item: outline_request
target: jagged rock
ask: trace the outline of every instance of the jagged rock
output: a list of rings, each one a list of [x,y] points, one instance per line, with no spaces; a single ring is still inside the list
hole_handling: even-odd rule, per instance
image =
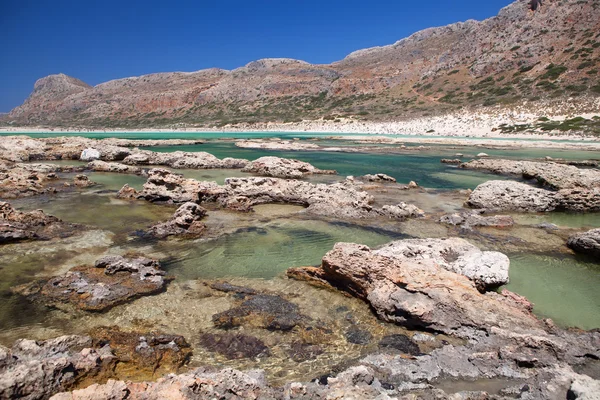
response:
[[[523,183],[506,181],[488,181],[478,186],[470,195],[465,205],[474,208],[507,211],[532,212],[546,212],[563,210],[581,212],[600,210],[600,188],[570,188],[553,191],[535,188]]]
[[[47,215],[41,210],[26,212],[21,212],[15,209],[7,202],[0,202],[0,244],[33,239],[38,240],[43,240],[55,237],[64,237],[72,235],[78,227],[72,224],[68,224],[55,217]]]
[[[96,160],[100,159],[100,155],[101,156],[99,151],[93,148],[87,148],[82,151],[80,157],[79,157],[81,161],[89,161]]]
[[[102,327],[93,329],[89,334],[93,339],[94,347],[100,347],[109,346],[120,364],[126,364],[132,368],[137,378],[144,376],[148,378],[178,371],[178,369],[186,364],[191,356],[191,349],[185,338],[179,335],[172,335],[154,332],[131,332],[123,331],[118,327]]]
[[[123,164],[122,163],[108,162],[96,160],[88,163],[87,168],[90,170],[98,172],[104,172],[121,173],[130,174],[141,175],[143,171],[141,168]]]
[[[523,183],[507,181],[488,181],[478,186],[470,195],[466,203],[467,206],[478,209],[486,209],[506,211],[533,212],[541,212],[554,211],[557,207],[559,202],[557,193],[542,189],[535,188]]]
[[[446,164],[454,164],[456,165],[461,164],[464,162],[460,159],[441,159],[441,161],[439,162]]]
[[[4,163],[0,165],[0,198],[7,199],[26,197],[56,192],[58,188],[52,187],[48,186],[55,178],[47,175],[56,171],[56,168],[39,168],[35,165]]]
[[[207,210],[193,202],[187,202],[180,206],[170,220],[153,226],[143,233],[143,236],[148,236],[158,238],[165,238],[169,236],[179,236],[183,235],[190,236],[199,236],[206,230],[206,226],[201,221],[207,214]]]
[[[259,339],[249,335],[228,333],[218,334],[205,333],[200,335],[200,344],[209,350],[223,355],[229,359],[255,358],[258,357],[267,357],[271,354],[264,342]]]
[[[96,261],[95,267],[83,266],[72,268],[67,274],[13,288],[14,292],[24,296],[32,301],[37,302],[50,306],[59,306],[63,304],[68,304],[79,309],[87,311],[104,311],[113,307],[141,296],[155,294],[164,290],[168,280],[157,261],[145,258],[126,259],[120,256],[107,256]]]
[[[96,182],[91,181],[86,175],[79,174],[74,177],[74,185],[78,187],[87,187],[94,186]]]
[[[506,284],[509,280],[509,268],[510,262],[507,256],[498,252],[482,251],[465,240],[458,238],[449,238],[445,239],[411,239],[395,241],[388,244],[373,252],[375,254],[397,259],[401,261],[433,261],[439,266],[449,271],[464,275],[475,282],[477,286],[485,290]]]
[[[262,157],[249,163],[249,164],[241,170],[244,172],[249,172],[264,176],[291,179],[298,179],[307,175],[320,174],[336,174],[336,171],[330,170],[321,170],[308,163],[297,160],[269,156],[267,157]]]
[[[268,140],[241,140],[235,142],[236,147],[256,149],[275,150],[295,151],[302,150],[316,150],[320,149],[320,146],[312,143],[303,143],[296,141],[289,141],[275,140],[272,139]]]
[[[85,336],[64,336],[53,339],[39,342],[25,339],[18,340],[11,349],[0,347],[0,399],[46,399],[55,393],[71,389],[78,383],[93,376],[100,375],[103,371],[111,369],[115,362],[115,357],[108,346],[96,349],[92,348],[92,338]]]
[[[344,218],[363,218],[376,217],[403,218],[422,215],[422,211],[413,206],[402,203],[396,206],[385,206],[380,209],[370,206],[373,199],[368,193],[361,191],[351,182],[341,182],[330,185],[320,184],[316,185],[308,182],[275,178],[227,178],[224,185],[220,186],[213,182],[201,182],[183,177],[161,169],[154,169],[149,172],[148,180],[138,197],[151,201],[172,202],[177,203],[193,201],[197,203],[216,202],[222,207],[240,211],[251,211],[254,205],[270,203],[283,203],[303,205],[307,207],[306,212],[321,215]]]
[[[567,394],[567,399],[590,400],[600,400],[600,381],[596,380],[584,375],[580,375],[575,378],[572,383]]]
[[[464,276],[446,270],[439,266],[436,259],[429,259],[422,257],[413,260],[394,256],[398,252],[385,251],[373,251],[366,246],[348,243],[338,243],[325,256],[320,267],[293,268],[287,271],[289,277],[311,281],[315,280],[322,284],[328,284],[346,291],[368,302],[380,318],[411,327],[419,327],[465,337],[476,337],[495,328],[541,332],[542,328],[538,320],[529,312],[509,298],[493,292],[480,293],[473,282]],[[452,263],[455,258],[450,252],[446,257],[453,256],[446,263]]]
[[[509,227],[514,225],[514,221],[512,217],[507,215],[498,215],[488,216],[482,215],[484,211],[480,210],[478,211],[471,211],[449,214],[445,215],[440,218],[440,222],[446,224],[456,226],[460,226],[461,228],[470,230],[474,227],[483,226],[502,228]]]
[[[560,164],[549,162],[517,161],[499,159],[497,160],[475,160],[461,165],[461,168],[477,170],[483,170],[498,174],[520,176],[526,179],[535,179],[542,185],[556,190],[578,188],[583,189],[596,188],[600,187],[600,170],[594,169],[581,169],[574,166]]]
[[[574,235],[569,238],[567,244],[570,248],[577,252],[581,253],[588,254],[595,257],[600,258],[600,228],[598,228]]]
[[[139,192],[135,189],[131,187],[127,184],[125,184],[119,191],[116,196],[118,198],[123,199],[134,200],[138,198],[139,196]]]
[[[378,174],[371,175],[373,174],[368,174],[358,178],[359,179],[364,181],[373,182],[390,182],[395,183],[396,179],[388,175],[382,173],[378,173]]]
[[[271,330],[278,330],[287,331],[307,320],[305,316],[300,313],[298,306],[276,295],[257,294],[252,296],[245,300],[238,306],[223,312],[213,315],[212,320],[216,327],[226,329],[246,325],[255,326]]]
[[[169,166],[173,168],[206,169],[217,169],[221,168],[234,169],[239,169],[245,167],[249,162],[248,160],[228,158],[220,159],[211,154],[204,152],[186,152],[178,151],[167,153],[162,153],[147,151],[139,151],[126,157],[123,161],[124,164],[135,165],[160,165]]]

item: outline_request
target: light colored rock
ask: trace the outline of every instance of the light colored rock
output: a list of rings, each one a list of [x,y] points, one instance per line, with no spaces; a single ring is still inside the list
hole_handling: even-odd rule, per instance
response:
[[[481,158],[485,158],[490,156],[486,153],[482,152],[480,153],[479,154],[478,152],[477,157]]]
[[[129,174],[134,174],[138,175],[142,174],[142,169],[138,167],[127,165],[121,163],[100,161],[101,160],[96,160],[87,164],[87,168],[93,171],[102,172],[122,173]]]
[[[512,217],[508,215],[483,215],[483,210],[471,211],[444,215],[440,218],[440,222],[449,225],[460,226],[461,228],[470,230],[474,227],[483,226],[488,226],[502,228],[510,227],[514,225],[514,221]]]
[[[587,400],[600,400],[600,381],[593,379],[588,376],[582,375],[578,375],[573,381],[569,390],[569,396],[567,396],[568,399]]]
[[[508,283],[510,262],[507,256],[498,252],[482,251],[465,240],[458,238],[449,238],[445,239],[411,239],[394,241],[372,252],[376,254],[397,259],[401,261],[411,261],[415,262],[432,261],[442,268],[465,276],[474,281],[480,288],[487,289],[497,287]]]
[[[241,170],[244,172],[254,173],[259,175],[272,177],[298,179],[308,175],[319,174],[334,174],[337,172],[330,170],[321,170],[308,163],[297,160],[268,156],[253,161]]]
[[[508,181],[488,181],[478,186],[470,195],[465,205],[473,208],[506,211],[533,212],[541,212],[554,211],[557,207],[559,203],[557,193],[542,189],[535,188],[523,183]]]
[[[80,160],[85,161],[99,160],[101,155],[99,151],[93,148],[87,148],[82,151],[80,156]]]

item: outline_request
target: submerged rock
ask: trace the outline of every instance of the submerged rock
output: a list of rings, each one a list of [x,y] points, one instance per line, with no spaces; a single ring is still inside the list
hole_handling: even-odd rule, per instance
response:
[[[117,358],[121,375],[125,374],[132,375],[138,378],[143,377],[149,378],[167,373],[175,372],[189,361],[191,354],[190,346],[183,336],[166,334],[154,332],[131,332],[123,331],[118,327],[102,327],[91,330],[90,335],[93,339],[94,347],[103,347],[108,345]],[[123,370],[132,370],[129,373]]]
[[[263,341],[252,336],[236,333],[229,333],[217,334],[205,333],[200,335],[200,344],[209,350],[223,355],[229,359],[255,358],[258,357],[268,357],[270,354],[269,350]]]
[[[95,267],[83,266],[72,268],[67,274],[13,288],[13,291],[26,297],[31,300],[50,306],[58,306],[62,304],[68,304],[82,310],[89,311],[105,311],[113,307],[141,296],[155,294],[164,290],[168,280],[157,261],[145,258],[128,259],[120,256],[107,256],[97,261]]]
[[[180,206],[170,220],[153,226],[141,234],[144,236],[159,238],[165,238],[169,236],[199,236],[206,230],[206,226],[201,221],[207,214],[207,210],[193,202],[187,202]]]
[[[268,156],[266,157],[262,157],[249,163],[249,164],[241,170],[244,172],[249,172],[264,176],[291,179],[298,179],[308,175],[319,174],[336,174],[336,171],[330,170],[321,170],[308,163],[293,159],[288,159],[277,157]]]
[[[464,229],[470,230],[474,227],[483,226],[502,228],[509,227],[514,225],[514,221],[512,217],[507,215],[495,215],[489,216],[483,215],[485,210],[474,210],[476,211],[471,211],[449,214],[445,215],[440,218],[440,222],[448,225],[459,226]]]
[[[393,334],[395,335],[384,336],[379,342],[379,347],[386,350],[398,351],[398,352],[415,356],[421,355],[422,354],[418,345],[409,338],[408,336],[400,334]]]
[[[92,377],[100,375],[104,371],[112,369],[116,359],[109,346],[93,349],[92,338],[85,336],[64,336],[44,341],[38,341],[22,339],[17,341],[11,349],[0,346],[0,399],[47,399],[53,394],[58,392],[72,389],[79,383]]]
[[[38,210],[29,212],[22,212],[15,209],[7,202],[0,202],[0,245],[2,244],[27,240],[46,240],[55,237],[64,237],[72,235],[78,227],[72,224],[68,224],[55,217],[45,214],[42,210]]]
[[[598,228],[574,235],[569,238],[567,244],[570,248],[579,253],[588,254],[597,258],[600,260],[600,228]]]
[[[273,330],[289,331],[298,325],[307,320],[307,317],[301,314],[297,305],[288,301],[277,295],[258,294],[251,296],[245,300],[238,306],[223,312],[213,315],[212,319],[215,326],[219,328],[227,329],[244,325],[253,326]]]
[[[509,282],[509,268],[510,262],[507,256],[498,252],[483,251],[461,238],[448,238],[446,239],[411,239],[395,241],[388,244],[373,252],[375,254],[397,259],[401,261],[433,261],[439,266],[445,269],[465,276],[474,281],[478,287],[484,290],[497,287]]]

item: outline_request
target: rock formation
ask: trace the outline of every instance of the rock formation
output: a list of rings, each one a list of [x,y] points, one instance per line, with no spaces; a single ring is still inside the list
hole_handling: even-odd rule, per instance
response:
[[[71,235],[75,232],[77,226],[72,224],[68,224],[53,216],[46,215],[43,211],[39,210],[28,212],[22,212],[15,209],[7,202],[0,202],[0,245],[5,243],[16,242],[27,240],[46,240],[58,236],[63,237]]]
[[[85,311],[105,311],[117,305],[131,300],[141,296],[156,294],[164,290],[168,281],[164,272],[157,261],[145,258],[126,259],[120,256],[107,256],[96,261],[95,267],[83,266],[73,268],[65,275],[54,277],[48,280],[42,280],[14,288],[14,292],[24,296],[32,301],[56,307],[66,304]]]
[[[365,192],[359,191],[353,183],[348,181],[329,185],[321,184],[316,185],[308,182],[275,178],[228,178],[222,186],[212,182],[202,182],[186,178],[162,169],[154,169],[149,172],[148,180],[137,197],[152,201],[180,203],[185,202],[217,202],[221,207],[241,211],[250,211],[253,205],[271,203],[299,204],[307,207],[306,212],[319,215],[346,218],[362,218],[385,217],[398,219],[422,216],[423,212],[414,206],[403,203],[396,205],[388,205],[378,208],[371,206],[372,197]]]
[[[440,218],[440,222],[446,224],[454,226],[458,226],[463,229],[470,230],[474,227],[489,227],[506,228],[514,225],[514,221],[512,217],[507,215],[484,215],[483,210],[476,210],[450,214],[445,215]]]
[[[336,171],[330,170],[321,170],[308,163],[297,160],[268,156],[253,161],[241,170],[244,172],[248,172],[257,174],[263,176],[291,179],[299,179],[307,175],[320,174],[336,174]]]
[[[571,236],[568,241],[567,244],[570,248],[579,253],[588,254],[600,260],[600,228],[594,229],[578,234]]]
[[[181,205],[170,220],[153,226],[149,229],[141,233],[144,236],[159,238],[165,238],[169,236],[199,236],[206,230],[206,226],[200,221],[206,216],[207,212],[204,208],[192,202],[188,202]]]

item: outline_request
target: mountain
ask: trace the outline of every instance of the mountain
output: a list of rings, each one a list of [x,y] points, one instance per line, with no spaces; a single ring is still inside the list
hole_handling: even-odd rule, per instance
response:
[[[156,127],[180,124],[203,126],[272,121],[284,122],[321,118],[332,120],[343,117],[380,121],[441,114],[484,106],[502,109],[518,106],[554,108],[558,114],[565,104],[587,111],[597,106],[600,95],[600,0],[547,0],[537,13],[528,12],[526,0],[519,0],[502,9],[497,16],[480,22],[472,20],[420,31],[391,45],[356,51],[340,61],[327,65],[315,65],[293,59],[263,59],[234,70],[211,69],[188,73],[179,72],[154,74],[111,81],[92,87],[79,80],[61,74],[45,77],[36,82],[33,92],[24,104],[12,110],[3,120],[14,125],[87,126],[94,127]]]

